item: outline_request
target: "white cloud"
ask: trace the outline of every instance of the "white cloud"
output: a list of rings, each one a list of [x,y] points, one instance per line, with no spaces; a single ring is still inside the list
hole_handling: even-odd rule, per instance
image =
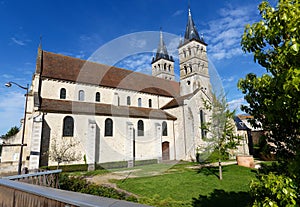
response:
[[[222,8],[219,12],[219,17],[215,19],[208,22],[208,29],[203,31],[206,35],[205,38],[210,46],[208,49],[211,56],[214,60],[228,59],[233,57],[238,56],[243,54],[240,44],[242,35],[244,31],[244,27],[247,23],[251,23],[255,18],[256,10],[256,6],[249,6],[234,8],[229,5],[225,8]]]
[[[240,110],[240,106],[243,105],[247,104],[246,103],[245,99],[243,97],[241,98],[235,99],[228,102],[228,103],[230,110],[235,110],[239,111]]]
[[[173,18],[174,16],[178,16],[182,14],[184,11],[182,10],[178,10],[176,11],[172,14]]]
[[[116,64],[117,68],[118,67],[129,69],[137,72],[141,72],[145,74],[151,74],[152,72],[151,64],[152,54],[146,53],[144,54],[138,54],[127,57]]]
[[[24,108],[25,100],[24,93],[11,91],[12,92],[3,93],[1,94],[0,105],[0,116],[3,121],[1,124],[0,129],[0,135],[2,135],[6,133],[11,127],[16,126],[20,126],[20,121],[23,117],[24,113]]]
[[[16,44],[21,46],[25,46],[27,41],[29,40],[22,41],[24,40],[22,40],[18,39],[14,37],[12,37],[11,40]]]

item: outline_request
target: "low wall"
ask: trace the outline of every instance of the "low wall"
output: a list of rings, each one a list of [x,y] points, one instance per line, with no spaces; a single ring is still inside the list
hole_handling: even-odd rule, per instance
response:
[[[24,206],[28,207],[43,206],[59,206],[78,207],[76,206],[93,207],[97,206],[106,207],[148,207],[145,205],[135,203],[102,197],[79,193],[52,188],[24,183],[16,181],[12,181],[7,179],[0,179],[0,206],[13,207],[17,207]]]

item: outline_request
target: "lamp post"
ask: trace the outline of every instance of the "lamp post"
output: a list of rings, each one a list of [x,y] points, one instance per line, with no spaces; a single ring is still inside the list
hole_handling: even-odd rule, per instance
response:
[[[25,144],[24,143],[25,130],[26,120],[27,104],[28,98],[28,94],[29,84],[27,84],[27,87],[22,86],[14,82],[11,81],[5,84],[6,87],[11,87],[12,85],[13,84],[18,86],[18,87],[23,89],[26,90],[26,95],[25,93],[26,98],[24,112],[23,130],[22,132],[21,145],[19,146],[21,146],[19,158],[18,168],[18,172],[19,176],[21,174],[22,164],[23,148],[23,147],[27,145]]]

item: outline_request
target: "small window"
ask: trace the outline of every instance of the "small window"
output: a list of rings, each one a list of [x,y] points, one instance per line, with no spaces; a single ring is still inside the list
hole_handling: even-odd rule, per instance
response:
[[[167,64],[165,62],[164,67],[165,72],[167,68]]]
[[[142,105],[142,99],[140,98],[138,98],[138,107],[141,107]]]
[[[85,98],[85,94],[83,90],[80,90],[78,96],[78,100],[80,101],[84,101]]]
[[[184,66],[185,74],[189,73],[188,72],[187,67],[186,65]]]
[[[192,72],[192,64],[189,65],[190,69],[190,72]]]
[[[70,116],[66,116],[63,121],[63,136],[66,137],[72,137],[74,133],[74,121],[72,117]]]
[[[153,107],[152,106],[152,101],[153,100],[149,99],[149,108]]]
[[[130,106],[131,104],[131,100],[130,96],[127,96],[127,105]]]
[[[189,56],[191,56],[192,55],[191,50],[191,48],[188,48]]]
[[[162,136],[168,136],[167,122],[166,124],[165,120],[162,124]]]
[[[144,136],[144,124],[142,120],[139,120],[137,124],[138,132],[138,136]]]
[[[60,91],[60,99],[66,99],[66,89],[65,88],[61,88]]]
[[[104,136],[113,136],[113,123],[112,119],[108,118],[105,120],[105,132]]]
[[[171,65],[168,66],[168,70],[170,73],[171,69]]]
[[[184,58],[186,58],[186,51],[184,49],[183,54],[184,54]]]
[[[187,81],[187,85],[190,85],[192,83],[189,81]]]
[[[95,101],[98,102],[100,102],[100,92],[97,92],[95,97]]]

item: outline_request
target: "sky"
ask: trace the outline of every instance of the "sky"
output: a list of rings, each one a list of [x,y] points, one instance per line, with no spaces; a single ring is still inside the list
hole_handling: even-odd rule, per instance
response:
[[[244,54],[240,44],[245,25],[254,23],[260,19],[258,8],[259,0],[136,0],[111,0],[107,1],[97,0],[45,0],[41,1],[33,0],[24,1],[10,0],[0,0],[0,108],[0,135],[5,134],[12,126],[20,126],[20,121],[23,116],[25,99],[24,95],[26,91],[14,85],[10,88],[4,86],[6,82],[12,81],[24,86],[31,84],[32,76],[35,70],[35,66],[38,47],[40,43],[43,50],[88,60],[97,61],[149,74],[151,73],[151,58],[157,47],[160,27],[164,33],[165,40],[169,53],[175,57],[175,64],[178,64],[177,49],[179,39],[184,35],[188,13],[188,4],[190,4],[191,12],[199,34],[203,34],[204,40],[208,45],[207,51],[210,62],[209,66],[215,68],[221,80],[231,108],[237,108],[239,113],[243,113],[238,108],[244,102],[243,95],[237,88],[237,81],[250,72],[261,74],[265,72],[259,65],[255,63],[251,54]],[[117,41],[126,42],[133,42],[139,47],[147,42],[147,48],[141,48],[136,51],[127,50],[128,54],[115,57],[117,51],[122,51],[122,45]],[[102,52],[115,58],[111,61],[106,60]]]

